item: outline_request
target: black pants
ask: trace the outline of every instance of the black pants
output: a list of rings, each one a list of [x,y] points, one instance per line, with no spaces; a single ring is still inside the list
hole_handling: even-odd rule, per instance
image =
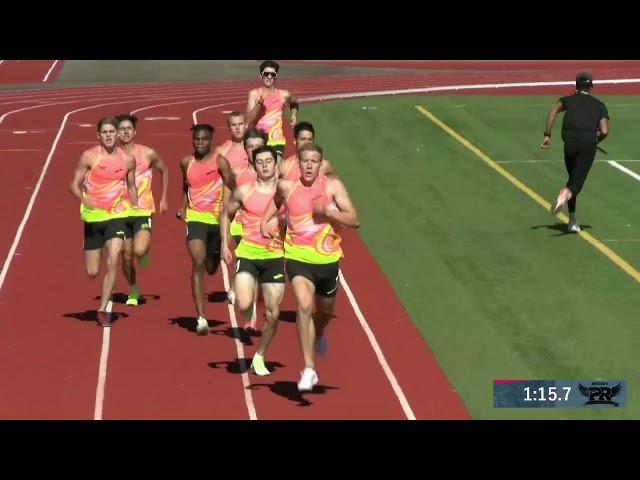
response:
[[[596,151],[596,143],[590,142],[585,142],[577,140],[567,139],[564,146],[565,165],[569,176],[566,186],[572,193],[572,197],[568,203],[568,209],[570,213],[575,212],[577,196],[582,189],[587,177],[589,171],[593,163]]]

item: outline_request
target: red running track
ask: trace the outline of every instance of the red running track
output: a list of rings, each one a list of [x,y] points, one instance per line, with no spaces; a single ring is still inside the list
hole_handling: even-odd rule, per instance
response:
[[[0,64],[0,84],[10,84],[31,83],[50,82],[54,81],[63,66],[64,61],[60,60],[3,60]]]

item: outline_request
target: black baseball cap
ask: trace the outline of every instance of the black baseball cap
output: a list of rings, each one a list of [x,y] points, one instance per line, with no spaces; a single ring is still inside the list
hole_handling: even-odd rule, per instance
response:
[[[586,72],[581,72],[577,74],[576,79],[576,85],[592,85],[593,83],[593,79],[592,75]]]

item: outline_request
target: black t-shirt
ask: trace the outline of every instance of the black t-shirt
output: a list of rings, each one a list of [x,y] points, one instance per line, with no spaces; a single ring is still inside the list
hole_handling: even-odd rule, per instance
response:
[[[599,123],[602,118],[609,118],[607,107],[603,102],[589,94],[583,93],[577,93],[573,95],[560,98],[559,100],[562,105],[562,111],[565,111],[562,127],[562,138],[564,141],[571,140],[577,140],[596,143],[597,139],[597,131],[599,128]]]

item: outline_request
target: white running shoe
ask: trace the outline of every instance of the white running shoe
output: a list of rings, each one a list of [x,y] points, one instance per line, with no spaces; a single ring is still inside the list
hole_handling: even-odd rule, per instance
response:
[[[318,378],[317,374],[314,369],[310,368],[305,368],[301,373],[301,378],[297,385],[299,391],[311,391],[318,382]]]
[[[567,187],[561,189],[556,200],[555,204],[552,204],[551,209],[551,213],[555,215],[559,212],[567,201],[571,199],[572,195],[571,191]]]
[[[580,226],[576,223],[569,223],[567,226],[567,231],[571,233],[579,233],[581,230]]]
[[[209,332],[209,325],[207,321],[204,317],[200,316],[197,319],[197,326],[196,330],[198,335],[207,335]]]

